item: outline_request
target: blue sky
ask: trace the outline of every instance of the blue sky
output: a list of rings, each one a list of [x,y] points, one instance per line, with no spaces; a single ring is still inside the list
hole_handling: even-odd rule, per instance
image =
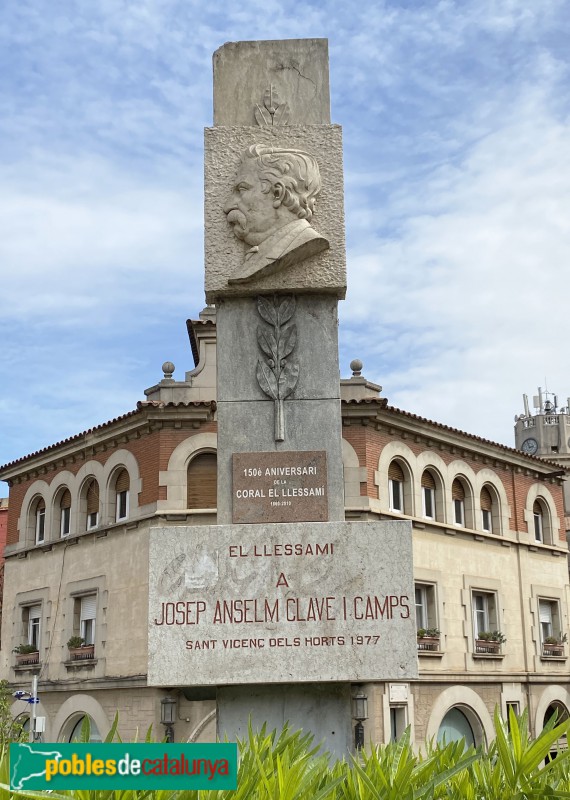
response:
[[[550,0],[503,0],[354,3],[329,0],[300,4],[247,0],[234,4],[181,0],[57,0],[4,0],[0,9],[0,251],[2,290],[0,306],[0,463],[5,463],[131,410],[161,376],[162,361],[173,360],[178,378],[193,365],[184,322],[203,308],[202,130],[212,122],[211,53],[224,42],[251,39],[329,37],[332,117],[344,130],[349,292],[341,307],[340,349],[341,373],[348,378],[351,358],[362,358],[366,377],[380,384],[392,405],[506,444],[513,443],[513,415],[522,411],[522,396],[546,385],[564,399],[570,394],[567,317],[570,306],[570,89],[568,51],[570,16],[567,3]]]

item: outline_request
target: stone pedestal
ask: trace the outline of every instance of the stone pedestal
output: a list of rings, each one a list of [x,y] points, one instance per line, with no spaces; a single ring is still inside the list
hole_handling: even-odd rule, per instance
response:
[[[328,683],[317,685],[288,684],[284,685],[256,685],[245,687],[219,687],[217,693],[218,733],[221,738],[227,737],[231,741],[247,739],[249,719],[255,731],[266,724],[268,732],[275,728],[279,732],[287,722],[292,730],[300,728],[314,736],[314,746],[322,742],[322,747],[335,759],[348,758],[353,749],[353,735],[351,723],[351,697],[350,686],[346,683]]]
[[[218,522],[224,524],[236,521],[232,515],[234,491],[232,480],[232,457],[234,453],[259,452],[321,451],[326,453],[328,509],[327,521],[344,519],[344,494],[341,443],[340,389],[338,365],[337,316],[337,301],[333,297],[312,294],[296,296],[296,310],[290,321],[296,328],[297,343],[289,357],[298,365],[298,379],[294,392],[283,401],[284,440],[275,442],[275,402],[263,393],[256,377],[258,363],[268,361],[258,342],[258,329],[268,327],[258,312],[256,298],[224,298],[218,306]],[[306,521],[300,515],[298,521]]]

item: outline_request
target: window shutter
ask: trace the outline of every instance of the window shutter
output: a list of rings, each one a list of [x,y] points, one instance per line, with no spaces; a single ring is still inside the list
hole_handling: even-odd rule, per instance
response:
[[[119,493],[128,490],[130,485],[129,475],[126,469],[122,469],[119,473],[116,480],[116,492]]]
[[[480,501],[481,509],[485,511],[492,511],[492,498],[489,490],[484,487],[481,491]]]
[[[463,486],[459,480],[455,479],[452,484],[452,499],[461,501],[465,500],[465,492]]]
[[[81,597],[80,621],[88,619],[96,619],[96,603],[97,595],[89,595]]]
[[[41,619],[41,605],[32,606],[28,607],[28,620],[37,619]]]
[[[63,494],[61,498],[60,507],[62,509],[66,509],[71,507],[71,496],[70,492],[67,488]]]
[[[217,458],[215,453],[202,453],[193,459],[188,466],[187,479],[187,508],[191,509],[210,508],[217,508]]]
[[[427,488],[435,490],[436,486],[435,481],[431,473],[427,470],[423,472],[421,480],[421,486]]]
[[[552,612],[551,605],[550,601],[539,601],[539,619],[541,623],[550,623],[552,620]]]
[[[396,461],[392,461],[389,466],[388,475],[389,479],[397,481],[404,482],[404,474],[402,469],[400,465]]]
[[[533,513],[536,514],[541,514],[543,513],[541,505],[538,501],[535,501],[533,505]]]
[[[87,494],[87,513],[90,514],[99,511],[99,488],[96,480],[92,480],[88,487]]]

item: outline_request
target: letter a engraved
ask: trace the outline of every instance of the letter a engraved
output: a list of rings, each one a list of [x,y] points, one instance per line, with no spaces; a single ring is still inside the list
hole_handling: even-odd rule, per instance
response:
[[[284,573],[280,573],[278,581],[276,585],[276,587],[283,586],[289,587],[289,585],[285,576]]]

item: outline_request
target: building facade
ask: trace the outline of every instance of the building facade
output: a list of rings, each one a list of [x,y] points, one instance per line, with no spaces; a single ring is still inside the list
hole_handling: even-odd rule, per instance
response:
[[[5,573],[1,672],[15,688],[28,688],[34,674],[40,678],[38,716],[45,718],[45,742],[74,738],[85,715],[90,718],[93,740],[105,736],[118,710],[120,735],[127,741],[152,725],[155,737],[162,738],[161,709],[175,700],[174,737],[181,742],[215,738],[215,701],[211,689],[147,686],[148,562],[149,530],[157,526],[216,523],[216,333],[214,309],[208,307],[188,328],[196,367],[177,382],[172,363],[163,364],[164,378],[145,392],[146,399],[126,415],[2,467],[0,476],[10,487]],[[352,378],[341,381],[345,513],[348,520],[410,519],[413,527],[415,594],[420,678],[412,682],[380,681],[353,687],[368,698],[368,717],[364,722],[364,740],[387,741],[410,725],[416,746],[437,735],[464,735],[476,743],[491,740],[493,709],[528,708],[532,730],[537,733],[554,710],[566,715],[570,707],[567,641],[569,590],[563,484],[560,465],[441,425],[389,406],[379,388],[361,376],[361,363],[354,361]],[[20,701],[14,701],[14,716],[26,712]]]

